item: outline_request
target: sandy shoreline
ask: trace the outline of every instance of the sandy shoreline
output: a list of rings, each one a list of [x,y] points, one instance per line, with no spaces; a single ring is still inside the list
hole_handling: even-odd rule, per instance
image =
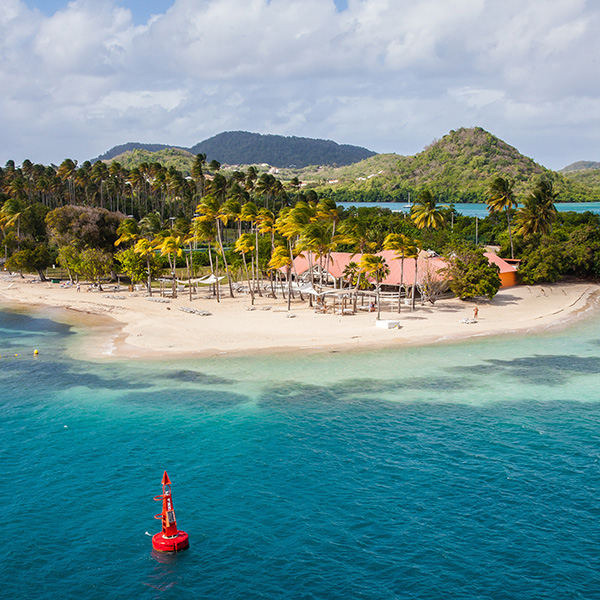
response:
[[[384,329],[375,326],[376,314],[362,311],[355,315],[317,314],[305,302],[293,301],[291,313],[296,316],[289,319],[285,301],[257,297],[254,310],[250,310],[249,298],[223,298],[220,304],[213,299],[196,299],[191,302],[186,294],[166,302],[151,301],[140,292],[116,291],[90,292],[61,287],[57,284],[36,282],[31,278],[9,278],[3,275],[0,279],[0,297],[6,305],[53,307],[66,322],[92,327],[81,351],[89,358],[125,357],[130,358],[148,358],[229,354],[371,350],[462,339],[477,336],[517,333],[563,326],[591,312],[598,304],[600,286],[592,283],[566,283],[547,286],[519,286],[503,290],[491,301],[478,301],[479,315],[476,323],[464,324],[463,319],[472,319],[474,303],[451,299],[438,300],[435,305],[418,305],[413,314],[403,307],[401,314],[382,309],[382,319],[400,320],[400,328]],[[179,306],[210,312],[212,316],[202,316],[181,311]]]

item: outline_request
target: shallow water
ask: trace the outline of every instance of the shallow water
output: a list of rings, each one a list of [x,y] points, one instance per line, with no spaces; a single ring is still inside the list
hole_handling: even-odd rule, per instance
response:
[[[600,319],[594,318],[565,331],[522,337],[487,338],[455,344],[359,354],[288,355],[147,362],[90,362],[70,360],[64,351],[83,335],[53,321],[0,311],[0,377],[2,396],[1,496],[3,500],[5,539],[0,555],[3,598],[372,598],[588,598],[600,595],[598,502],[600,441]],[[154,555],[147,534],[159,530],[156,501],[164,468],[170,473],[179,526],[190,534],[191,549],[176,556]]]
[[[407,204],[402,202],[340,202],[339,205],[345,208],[354,206],[359,207],[376,207],[387,208],[394,212],[408,212],[409,208]],[[600,202],[566,202],[562,203],[555,203],[557,210],[561,212],[570,211],[580,213],[589,211],[595,213],[600,213]],[[488,216],[489,212],[486,204],[480,203],[456,203],[452,205],[458,213],[466,216],[483,218]],[[439,206],[446,206],[444,203]]]

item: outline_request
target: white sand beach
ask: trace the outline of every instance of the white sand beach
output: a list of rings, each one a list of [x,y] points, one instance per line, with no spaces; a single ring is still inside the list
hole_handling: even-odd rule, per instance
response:
[[[284,299],[258,298],[252,311],[249,299],[242,296],[230,299],[226,288],[220,304],[213,299],[196,299],[192,301],[184,294],[167,302],[152,301],[141,292],[132,293],[122,288],[118,291],[88,292],[88,285],[81,286],[81,291],[27,278],[1,276],[0,281],[0,299],[8,306],[17,304],[65,309],[61,313],[67,322],[92,326],[82,352],[89,358],[126,357],[151,358],[184,355],[206,355],[293,351],[302,352],[370,350],[387,347],[399,347],[411,344],[427,344],[478,336],[525,332],[563,326],[591,312],[598,304],[600,285],[585,282],[565,283],[546,286],[520,286],[502,289],[492,301],[465,302],[454,298],[438,300],[435,304],[417,305],[414,313],[402,306],[402,313],[383,309],[381,319],[398,320],[400,327],[389,329],[376,327],[376,313],[361,311],[354,315],[318,314],[305,302],[293,301],[290,316]],[[182,311],[180,307],[211,312],[209,317]],[[476,323],[464,323],[465,319],[472,320],[475,303],[480,311]],[[99,317],[109,317],[114,320],[111,326]]]

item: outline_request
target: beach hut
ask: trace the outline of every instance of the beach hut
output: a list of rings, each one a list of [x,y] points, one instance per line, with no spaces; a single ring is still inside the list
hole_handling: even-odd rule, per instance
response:
[[[484,254],[490,263],[495,264],[499,267],[499,274],[501,282],[501,288],[511,287],[517,285],[517,268],[514,264],[510,264],[507,260],[503,259],[493,252],[485,252]]]

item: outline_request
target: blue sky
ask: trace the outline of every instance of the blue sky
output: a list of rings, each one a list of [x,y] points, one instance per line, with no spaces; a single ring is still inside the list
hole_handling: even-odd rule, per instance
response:
[[[189,146],[223,131],[237,130],[323,138],[367,147],[378,152],[414,154],[455,128],[481,126],[549,168],[560,168],[577,160],[600,160],[600,78],[597,71],[600,54],[600,2],[591,0],[298,0],[2,0],[0,27],[0,165],[9,160],[60,163],[66,156],[83,162],[118,144],[133,141]]]
[[[134,24],[145,24],[151,16],[164,13],[173,5],[174,0],[122,0],[116,3],[128,9],[132,12]],[[38,9],[47,16],[51,16],[59,10],[63,9],[69,3],[63,0],[27,0],[26,4],[30,7]],[[338,11],[346,10],[348,6],[347,0],[334,0]]]
[[[134,23],[139,25],[147,22],[151,15],[164,13],[173,5],[173,0],[125,0],[118,3],[119,5],[129,9],[132,13]],[[29,7],[38,9],[47,16],[51,16],[59,10],[63,9],[69,3],[63,0],[26,0]]]

